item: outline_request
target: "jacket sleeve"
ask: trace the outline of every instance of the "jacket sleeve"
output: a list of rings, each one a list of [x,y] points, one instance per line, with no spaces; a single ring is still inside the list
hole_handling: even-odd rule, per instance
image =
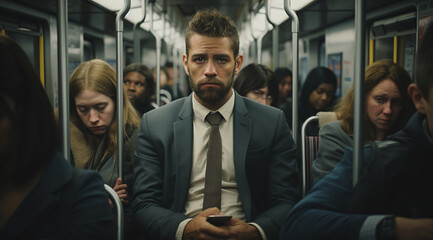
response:
[[[272,144],[267,176],[268,176],[266,185],[266,210],[255,218],[253,222],[257,223],[264,231],[268,239],[278,239],[278,233],[281,227],[281,224],[288,212],[296,203],[299,199],[300,195],[298,181],[298,174],[296,160],[296,148],[286,123],[283,113],[281,112],[275,132],[274,140]]]
[[[156,141],[151,134],[149,128],[147,115],[145,114],[142,119],[140,132],[137,139],[137,145],[135,155],[136,157],[134,165],[135,180],[133,202],[131,208],[138,226],[145,235],[149,236],[153,239],[174,239],[177,228],[181,221],[185,220],[187,216],[183,214],[174,212],[163,206],[164,171],[163,156],[158,155]]]
[[[313,178],[313,183],[315,184],[321,179],[332,171],[335,166],[340,162],[343,157],[345,148],[352,144],[348,135],[341,129],[341,125],[340,121],[336,122],[333,122],[326,124],[320,129],[319,136],[319,145],[316,159],[314,160],[312,168]]]
[[[104,187],[104,183],[97,172],[86,170],[81,175],[78,184],[75,188],[76,190],[69,210],[70,214],[67,220],[66,228],[64,232],[65,239],[112,239],[114,235],[113,228],[113,213],[108,203],[108,195]]]
[[[310,193],[293,208],[288,215],[284,223],[280,233],[280,239],[358,239],[361,228],[367,216],[362,214],[346,214],[343,210],[347,200],[352,191],[352,151],[347,149],[343,159],[334,169],[332,173],[327,175],[323,180],[319,182],[311,189]]]

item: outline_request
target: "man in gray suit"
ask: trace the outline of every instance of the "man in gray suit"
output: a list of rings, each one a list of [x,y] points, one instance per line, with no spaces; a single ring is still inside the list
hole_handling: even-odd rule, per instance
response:
[[[143,116],[137,144],[135,167],[136,180],[132,207],[137,221],[143,233],[150,239],[276,239],[285,216],[299,198],[298,179],[296,164],[296,148],[281,110],[258,103],[242,97],[232,89],[233,80],[243,64],[243,56],[238,54],[239,48],[239,38],[234,22],[217,10],[198,11],[189,23],[186,35],[186,52],[183,56],[184,67],[189,79],[193,93],[189,96],[147,113]],[[206,157],[210,140],[211,126],[206,120],[208,114],[217,112],[223,117],[218,127],[221,138],[220,150],[221,172],[217,176],[221,178],[217,196],[221,200],[218,206],[209,208],[203,207],[208,178],[206,166],[210,157]],[[208,215],[229,215],[233,217],[219,226],[214,225],[207,221]]]

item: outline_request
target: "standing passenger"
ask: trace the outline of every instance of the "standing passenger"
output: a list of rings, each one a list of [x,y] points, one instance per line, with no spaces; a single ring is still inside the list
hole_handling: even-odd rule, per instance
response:
[[[389,60],[380,60],[367,67],[365,71],[365,111],[363,131],[364,137],[364,143],[376,140],[382,140],[387,136],[399,130],[401,130],[415,111],[413,104],[407,92],[407,88],[412,81],[408,73],[403,68]],[[336,107],[336,111],[339,121],[333,122],[326,124],[320,129],[319,136],[319,146],[317,156],[313,164],[313,181],[316,182],[331,171],[342,158],[346,147],[353,145],[354,99],[354,87],[352,87],[345,97]]]
[[[134,154],[139,123],[139,119],[134,109],[124,93],[123,100],[123,109],[124,111],[122,124],[124,133],[123,174],[123,179],[119,178],[118,174],[119,162],[117,158],[117,153],[119,141],[117,135],[118,128],[116,104],[117,100],[117,90],[116,75],[114,69],[108,64],[101,60],[96,59],[80,64],[72,74],[69,85],[70,93],[71,142],[72,159],[76,167],[97,170],[103,178],[104,182],[115,190],[125,207],[126,225],[126,234],[130,233],[131,222],[129,222],[131,214],[129,211],[129,202],[133,189],[134,178],[133,175],[133,163],[135,158]]]
[[[263,104],[272,106],[277,107],[278,100],[278,88],[275,76],[271,69],[264,65],[258,64],[250,64],[242,69],[241,69],[234,82],[233,87],[235,91],[241,95]]]
[[[123,85],[129,99],[134,107],[137,111],[140,118],[144,113],[154,109],[151,103],[151,97],[154,93],[155,84],[152,72],[144,65],[140,63],[133,63],[124,68],[123,73]]]
[[[203,10],[197,12],[189,23],[186,35],[186,52],[183,56],[184,68],[189,78],[193,93],[188,97],[183,98],[143,115],[137,144],[135,173],[136,177],[133,208],[137,220],[143,232],[151,239],[276,239],[283,219],[298,198],[298,189],[296,163],[296,148],[290,135],[283,113],[278,108],[271,108],[253,101],[245,100],[232,89],[233,79],[240,69],[243,61],[243,55],[238,55],[239,45],[239,37],[233,21],[217,10]],[[215,226],[205,220],[208,216],[222,214],[234,216],[222,226]]]
[[[24,52],[17,44],[7,37],[0,35],[0,183],[0,240],[17,239],[111,239],[113,218],[101,177],[93,171],[77,171],[58,153],[60,146],[52,106],[30,61]]]

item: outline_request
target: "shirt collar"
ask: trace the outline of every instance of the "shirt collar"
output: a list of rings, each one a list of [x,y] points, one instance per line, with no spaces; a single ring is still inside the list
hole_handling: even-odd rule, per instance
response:
[[[234,89],[231,89],[232,93],[232,95],[228,101],[222,106],[217,110],[223,117],[225,121],[227,121],[233,112],[235,99],[235,94],[233,90]],[[195,93],[193,91],[192,101],[193,99],[192,104],[193,110],[195,117],[200,119],[205,122],[205,118],[209,112],[216,112],[209,109],[208,109],[199,103],[194,97]]]

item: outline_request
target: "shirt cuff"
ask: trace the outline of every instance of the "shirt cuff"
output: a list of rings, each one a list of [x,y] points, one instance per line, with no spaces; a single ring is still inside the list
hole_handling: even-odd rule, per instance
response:
[[[247,223],[257,228],[261,235],[263,240],[267,240],[266,234],[265,233],[261,227],[257,224],[253,222],[251,223]]]
[[[380,221],[389,216],[392,216],[390,215],[369,215],[365,220],[360,230],[359,237],[360,240],[369,240],[376,239],[376,230],[378,225]]]
[[[183,220],[179,225],[177,229],[175,239],[178,240],[182,240],[183,234],[185,227],[190,220],[191,222],[192,218],[188,218],[188,219]]]

